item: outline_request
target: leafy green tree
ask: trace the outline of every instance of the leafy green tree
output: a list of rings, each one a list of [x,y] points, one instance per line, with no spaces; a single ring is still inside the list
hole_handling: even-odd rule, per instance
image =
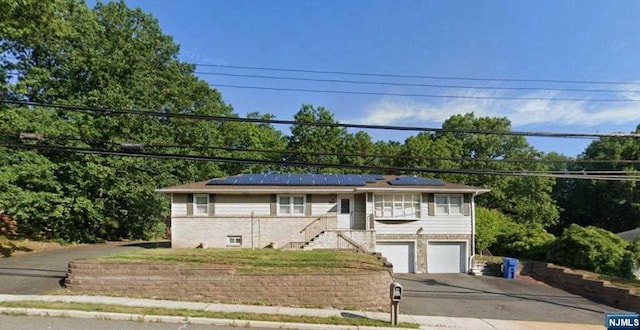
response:
[[[315,126],[300,124],[294,124],[291,128],[291,132],[287,147],[288,151],[295,151],[300,153],[290,154],[287,158],[288,161],[296,162],[313,163],[340,164],[340,156],[326,154],[337,154],[345,151],[345,144],[348,134],[345,128],[330,126]],[[324,107],[315,107],[306,103],[294,116],[294,120],[300,123],[331,124],[337,123],[332,113]],[[334,173],[342,172],[342,170],[333,168],[321,168],[316,170],[317,172]],[[304,172],[310,171],[309,169],[303,168],[298,170]]]
[[[82,1],[69,0],[37,1],[33,0],[15,1],[0,0],[0,72],[13,72],[14,79],[4,75],[3,86],[12,97],[22,100],[153,111],[163,114],[234,115],[232,108],[224,103],[219,92],[193,75],[194,66],[177,61],[179,48],[170,37],[162,33],[156,19],[138,9],[130,9],[122,2],[98,3],[92,10]],[[20,235],[75,241],[92,241],[117,238],[147,238],[153,235],[168,213],[166,197],[153,192],[158,187],[224,175],[226,170],[242,171],[238,168],[223,169],[218,163],[159,160],[139,158],[122,158],[72,154],[58,151],[26,151],[3,149],[0,165],[0,209],[6,210],[18,223],[18,231]],[[50,147],[69,146],[109,151],[120,150],[122,142],[129,142],[162,145],[221,146],[230,141],[228,124],[217,122],[176,119],[168,116],[106,115],[38,107],[30,108],[3,105],[0,115],[3,140],[19,143],[47,143]],[[15,138],[19,132],[44,133],[45,141],[21,142]],[[196,154],[194,149],[176,148],[163,151]],[[209,156],[220,156],[219,151],[211,149],[197,153]],[[269,128],[257,127],[256,134],[273,134]],[[243,130],[252,131],[256,125],[244,125]]]
[[[640,189],[635,181],[572,180],[565,180],[562,186],[556,187],[559,206],[563,209],[561,221],[564,226],[574,223],[585,225],[592,225],[616,232],[629,230],[640,226]],[[591,143],[579,158],[581,160],[595,160],[599,161],[614,160],[640,160],[640,143],[637,139],[603,138]],[[608,162],[584,163],[572,166],[571,170],[600,171],[622,171],[636,175],[640,167],[637,163]],[[639,124],[634,133],[640,133],[640,126]]]
[[[477,117],[472,113],[462,115],[455,115],[446,120],[443,125],[444,131],[436,134],[436,139],[444,140],[443,145],[452,147],[451,156],[464,159],[459,163],[458,168],[478,170],[515,172],[542,171],[548,170],[548,166],[544,163],[532,162],[526,162],[526,160],[535,160],[543,158],[543,154],[531,147],[523,136],[514,135],[478,134],[456,132],[456,130],[470,130],[492,132],[511,132],[511,124],[507,118],[484,117]],[[448,175],[443,177],[448,181],[462,183],[490,188],[492,191],[478,199],[479,206],[496,209],[512,217],[516,222],[530,225],[539,224],[545,227],[549,227],[557,222],[559,215],[559,211],[551,195],[555,179],[542,177],[472,174],[474,175]],[[509,159],[525,160],[524,162],[502,162]]]

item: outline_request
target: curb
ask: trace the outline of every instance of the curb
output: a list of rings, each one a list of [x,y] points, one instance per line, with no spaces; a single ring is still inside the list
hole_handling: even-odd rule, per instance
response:
[[[255,327],[285,329],[318,330],[326,329],[345,330],[397,330],[399,328],[385,327],[339,325],[299,323],[246,320],[224,319],[220,319],[196,317],[169,316],[103,312],[93,312],[69,310],[0,307],[0,314],[11,315],[21,315],[55,317],[65,317],[91,319],[148,322],[178,323],[221,326],[250,327]]]

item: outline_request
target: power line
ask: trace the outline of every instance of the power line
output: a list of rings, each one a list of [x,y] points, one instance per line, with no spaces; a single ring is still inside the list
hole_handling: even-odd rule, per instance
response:
[[[82,106],[63,104],[42,103],[27,101],[8,100],[4,99],[0,103],[39,107],[46,107],[67,110],[82,112],[94,112],[103,115],[137,115],[164,118],[177,118],[197,120],[208,120],[222,122],[230,122],[276,124],[327,127],[334,127],[389,130],[409,131],[462,134],[480,134],[514,136],[528,136],[562,138],[640,138],[640,134],[630,133],[565,133],[545,132],[523,131],[498,131],[467,129],[449,129],[412,126],[379,125],[359,124],[332,123],[326,122],[305,122],[290,120],[285,120],[254,118],[245,118],[225,116],[204,115],[187,113],[177,113],[152,111],[132,110],[112,108]]]
[[[542,159],[517,159],[513,158],[501,159],[490,158],[486,159],[481,158],[449,157],[429,157],[417,155],[395,155],[363,153],[330,152],[316,151],[307,151],[276,149],[241,148],[235,147],[174,144],[164,144],[140,142],[123,141],[119,142],[112,140],[78,138],[68,135],[60,135],[54,136],[37,133],[31,133],[43,140],[49,141],[53,140],[76,141],[82,142],[88,144],[93,144],[97,143],[118,146],[125,144],[129,144],[138,145],[144,148],[177,149],[208,150],[216,150],[232,152],[248,152],[272,154],[303,155],[329,156],[346,157],[355,157],[375,159],[400,159],[434,161],[477,162],[516,163],[529,163],[566,164],[573,163],[577,164],[588,163],[613,164],[613,163],[630,164],[640,164],[640,160],[614,159],[564,159],[560,160]],[[13,137],[24,134],[0,129],[0,132],[7,134]],[[568,171],[570,172],[582,173],[582,171]],[[597,171],[590,170],[589,173],[593,173]],[[567,171],[555,171],[565,173]]]
[[[324,74],[359,76],[389,77],[396,78],[428,79],[439,80],[457,80],[480,81],[509,82],[529,82],[552,83],[575,84],[591,84],[614,85],[640,85],[640,82],[610,81],[580,80],[537,79],[492,78],[463,77],[453,76],[410,75],[402,74],[376,73],[372,73],[341,71],[314,70],[304,69],[282,68],[269,67],[247,66],[195,63],[188,63],[196,66],[207,67],[214,67],[236,69],[254,70],[303,73]]]
[[[209,83],[210,87],[217,88],[221,87],[242,89],[293,92],[357,95],[380,96],[415,97],[426,98],[449,99],[484,100],[499,100],[554,101],[595,102],[640,102],[640,99],[624,98],[595,98],[573,97],[545,97],[523,96],[488,96],[433,94],[411,93],[378,92],[372,91],[337,90],[298,88],[272,87],[243,85],[223,84]],[[478,87],[450,86],[454,88],[501,89],[513,89],[517,90],[526,89],[575,91],[592,92],[640,92],[635,90],[631,91],[597,90],[563,89],[538,88],[498,87]],[[270,79],[313,81],[338,81],[334,80],[305,78],[283,77],[279,77],[271,76]],[[344,82],[366,84],[401,85],[406,84],[375,82],[341,81]],[[242,76],[251,77],[251,75],[241,75],[210,73],[206,73],[198,72],[201,74],[213,74],[235,76]],[[421,85],[424,86],[444,88],[448,87],[443,85]],[[252,76],[255,77],[266,78],[270,76]]]
[[[294,77],[275,76],[265,75],[253,75],[215,72],[207,72],[195,71],[194,74],[223,76],[247,78],[253,78],[279,80],[303,81],[316,82],[342,83],[349,84],[375,85],[394,86],[420,87],[439,88],[467,89],[490,90],[506,90],[529,91],[548,91],[571,92],[607,93],[619,93],[623,92],[630,93],[640,93],[640,90],[625,90],[603,89],[587,89],[565,88],[537,87],[513,87],[507,86],[503,87],[497,86],[461,85],[448,85],[434,84],[412,83],[389,82],[375,81],[348,80],[340,79],[322,79],[316,78]]]
[[[568,98],[564,97],[560,98],[528,97],[491,96],[477,96],[455,95],[422,94],[412,93],[369,92],[363,91],[335,90],[306,89],[304,88],[289,88],[256,86],[242,85],[220,84],[213,83],[209,85],[216,88],[221,87],[244,89],[261,90],[316,93],[335,94],[364,95],[391,96],[414,97],[434,98],[457,99],[486,100],[526,100],[549,101],[576,101],[599,102],[640,102],[640,99],[613,99],[599,98],[595,99],[583,98]]]
[[[581,174],[582,175],[568,174],[534,173],[524,171],[506,171],[484,170],[452,169],[420,168],[392,167],[373,166],[369,165],[335,164],[331,164],[307,162],[249,159],[244,158],[222,157],[215,157],[195,155],[162,154],[158,153],[111,151],[71,147],[52,146],[32,144],[22,144],[0,143],[0,146],[15,148],[43,150],[88,154],[150,158],[198,161],[212,161],[232,163],[276,165],[299,167],[344,168],[367,170],[397,171],[456,174],[494,175],[528,177],[536,177],[595,180],[618,181],[637,181],[638,178],[630,176],[593,175]]]
[[[247,66],[214,64],[200,63],[180,62],[182,63],[202,67],[212,67],[234,69],[267,71],[280,72],[293,72],[300,73],[325,74],[355,76],[368,76],[377,77],[400,78],[420,79],[443,80],[481,81],[500,82],[514,82],[529,83],[533,82],[542,83],[567,84],[583,84],[606,85],[640,85],[640,82],[620,81],[577,80],[561,79],[533,79],[501,78],[472,77],[454,76],[422,75],[397,74],[391,73],[360,72],[328,70],[297,69],[293,68],[261,67],[263,66]],[[18,60],[17,56],[6,54],[2,57],[12,58]]]

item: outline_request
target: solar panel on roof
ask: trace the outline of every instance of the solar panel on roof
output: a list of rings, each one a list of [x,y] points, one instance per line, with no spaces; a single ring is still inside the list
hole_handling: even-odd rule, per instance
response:
[[[213,179],[208,182],[207,185],[278,185],[301,186],[363,186],[369,183],[384,179],[384,177],[380,175],[340,174],[282,174],[270,173],[268,174],[242,174],[225,178]]]
[[[444,185],[444,182],[440,180],[420,177],[406,176],[401,176],[389,181],[389,184],[394,185],[420,185],[439,186]]]

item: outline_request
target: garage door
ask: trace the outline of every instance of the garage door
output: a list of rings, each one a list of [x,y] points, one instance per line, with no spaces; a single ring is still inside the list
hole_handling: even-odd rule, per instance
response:
[[[414,267],[415,262],[414,251],[415,251],[413,242],[378,242],[376,245],[376,251],[382,254],[387,260],[393,264],[393,271],[396,273],[411,273],[415,272]]]
[[[466,248],[466,243],[462,242],[429,242],[427,250],[427,269],[428,273],[458,273],[465,272]]]

